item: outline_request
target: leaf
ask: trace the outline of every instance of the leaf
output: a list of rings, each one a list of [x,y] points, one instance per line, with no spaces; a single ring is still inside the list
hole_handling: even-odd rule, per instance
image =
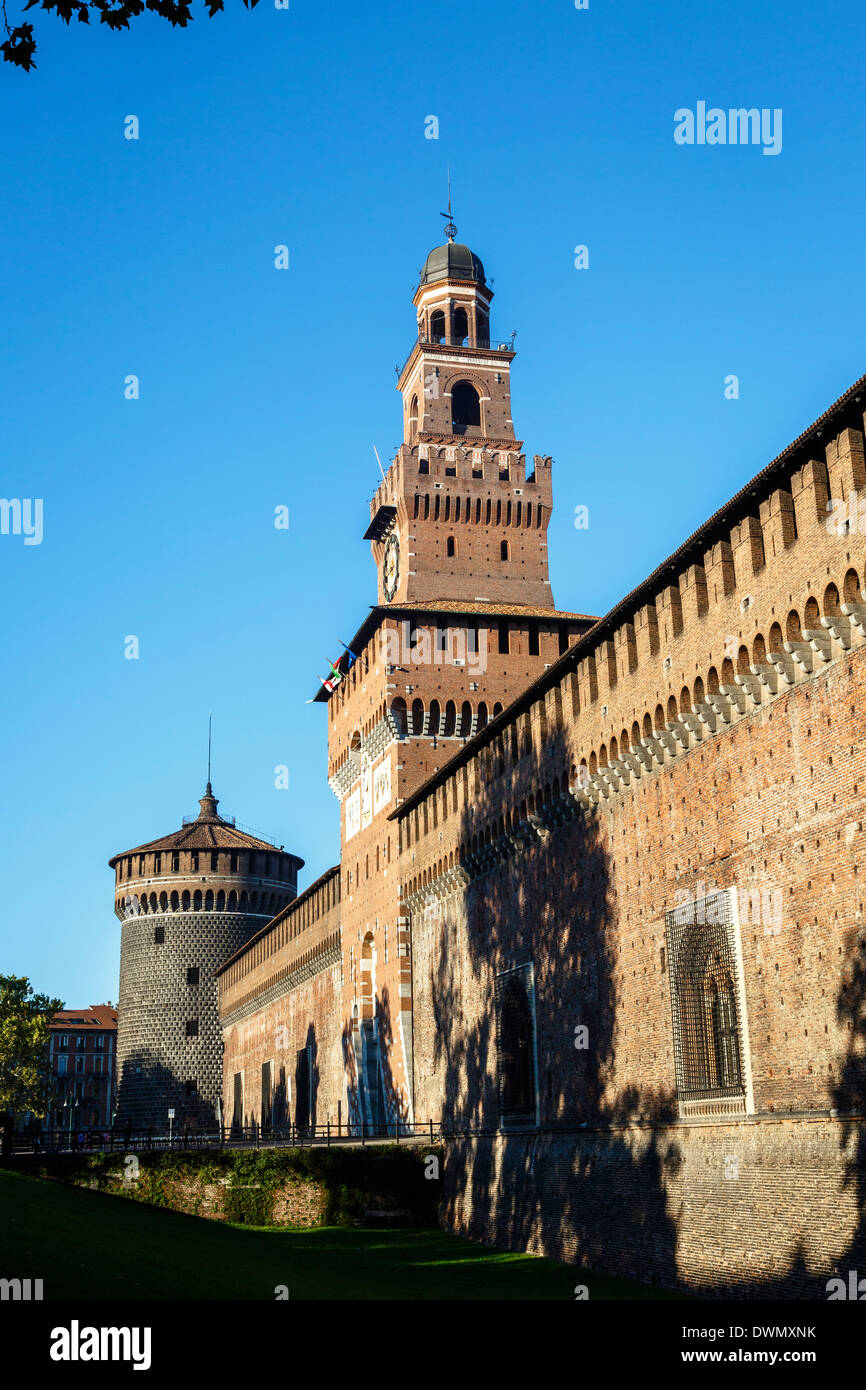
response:
[[[32,57],[36,47],[35,41],[32,37],[32,25],[28,23],[12,29],[9,38],[0,45],[4,61],[8,61],[29,71],[36,67]]]

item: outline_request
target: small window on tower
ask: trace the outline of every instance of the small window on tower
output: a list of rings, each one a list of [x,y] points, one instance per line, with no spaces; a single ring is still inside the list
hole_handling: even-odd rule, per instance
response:
[[[164,944],[165,938],[165,928],[162,926],[156,926],[154,929],[154,944]]]
[[[432,343],[440,343],[444,341],[445,335],[445,315],[443,311],[438,310],[433,312],[430,319],[430,334]]]
[[[454,333],[455,345],[465,345],[468,339],[469,333],[469,327],[468,316],[465,308],[460,307],[455,310],[454,317]]]
[[[446,548],[448,557],[452,558],[456,556],[456,540],[452,535],[447,538]]]
[[[408,422],[410,437],[417,433],[418,425],[418,418],[419,408],[417,395],[414,395],[410,404],[409,417]]]
[[[509,559],[509,544],[507,540],[502,540],[500,547],[500,556],[501,560],[506,561]]]
[[[172,855],[172,861],[171,865],[173,873],[179,871],[179,854],[175,852]]]
[[[218,853],[214,852],[211,855],[211,872],[218,872],[219,862],[219,858]]]
[[[539,634],[537,629],[530,629],[529,634],[529,643],[528,647],[529,655],[535,656],[539,656]]]
[[[191,867],[193,872],[198,872],[199,868],[199,856],[198,852],[193,852],[191,855]]]

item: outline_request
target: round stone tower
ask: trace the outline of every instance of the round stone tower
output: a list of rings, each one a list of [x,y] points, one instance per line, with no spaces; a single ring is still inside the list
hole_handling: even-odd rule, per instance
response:
[[[109,863],[116,873],[115,911],[122,924],[117,1045],[118,1085],[117,1124],[167,1131],[169,1108],[174,1110],[173,1129],[210,1126],[216,1122],[216,1103],[221,1093],[222,1049],[214,971],[297,895],[297,874],[304,860],[242,831],[217,813],[218,804],[209,781],[197,816],[174,833],[114,856]]]

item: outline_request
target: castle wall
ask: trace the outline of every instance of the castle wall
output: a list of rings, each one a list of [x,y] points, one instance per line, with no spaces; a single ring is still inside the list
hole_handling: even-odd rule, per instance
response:
[[[261,1123],[263,1112],[263,1065],[270,1064],[270,1109],[274,1125],[346,1123],[341,1000],[342,981],[340,936],[341,892],[339,870],[328,871],[258,934],[240,954],[226,962],[218,975],[219,1009],[223,1032],[223,1108],[226,1125]],[[240,1076],[240,1112],[236,1106],[236,1076]]]
[[[655,1125],[590,1128],[581,1133],[457,1138],[447,1143],[442,1218],[456,1232],[515,1250],[524,1250],[625,1277],[715,1297],[827,1298],[826,1281],[837,1269],[846,1282],[849,1269],[862,1271],[865,1253],[862,1235],[862,1151],[865,1128],[826,1117],[766,1118],[746,1124]]]
[[[800,1289],[792,1269],[808,1223],[809,1268],[827,1273],[840,1253],[858,1246],[863,1175],[852,1116],[865,1109],[859,1021],[866,981],[860,865],[866,779],[865,624],[861,601],[866,545],[861,535],[827,528],[827,500],[864,486],[862,433],[847,427],[827,442],[825,458],[791,469],[790,487],[754,488],[754,509],[695,564],[669,570],[650,601],[645,590],[575,648],[490,729],[401,808],[401,860],[412,938],[416,1113],[442,1112],[446,1129],[494,1131],[501,1125],[495,991],[505,972],[533,964],[539,1153],[550,1153],[551,1185],[522,1197],[534,1154],[518,1136],[460,1142],[448,1218],[500,1238],[523,1231],[522,1202],[536,1200],[537,1238],[546,1253],[581,1248],[597,1168],[608,1169],[614,1190],[656,1192],[661,1253],[646,1265],[659,1277],[753,1281],[779,1278]],[[729,887],[737,891],[747,1032],[742,1041],[751,1088],[743,1120],[679,1117],[665,912]],[[624,1272],[623,1226],[614,1215],[595,1224],[590,1247],[600,1267]],[[653,1125],[654,1145],[678,1145],[686,1157],[674,1185],[666,1158],[610,1136],[634,1125]],[[582,1127],[603,1138],[559,1138],[543,1131]],[[558,1207],[564,1172],[580,1180]],[[797,1129],[824,1120],[818,1140]],[[761,1204],[748,1195],[761,1167]],[[772,1204],[775,1236],[760,1231]],[[800,1160],[813,1138],[823,1156]]]

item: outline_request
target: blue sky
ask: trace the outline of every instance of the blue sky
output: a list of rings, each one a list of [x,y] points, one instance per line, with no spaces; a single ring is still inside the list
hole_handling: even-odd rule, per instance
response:
[[[303,886],[338,857],[338,806],[327,786],[324,709],[304,704],[321,672],[375,600],[375,574],[363,533],[378,476],[372,445],[387,459],[401,439],[394,371],[413,338],[412,292],[427,250],[440,242],[446,163],[452,163],[456,223],[494,279],[494,331],[518,336],[512,388],[516,428],[528,451],[554,455],[555,509],[549,548],[558,606],[602,614],[864,372],[864,120],[859,63],[862,5],[732,1],[723,7],[571,0],[349,4],[344,0],[291,0],[288,12],[227,0],[227,13],[178,31],[149,16],[119,36],[36,12],[37,72],[0,67],[3,173],[0,225],[0,496],[44,499],[43,544],[0,535],[2,759],[0,763],[0,965],[77,1007],[117,996],[119,935],[108,856],[172,829],[196,810],[206,773],[207,713],[214,713],[214,785],[224,811],[304,857]],[[770,157],[754,146],[677,146],[673,112],[698,103],[783,110],[783,151]],[[278,504],[291,509],[288,533],[272,526]],[[289,246],[290,269],[274,269],[275,245]],[[590,507],[589,530],[574,530],[574,508]],[[274,789],[276,765],[289,765],[290,789]],[[140,140],[123,139],[128,114],[140,118]],[[575,245],[589,246],[589,269],[574,269]],[[140,659],[124,659],[124,637],[139,637]],[[128,374],[140,377],[140,399],[123,398]],[[727,375],[739,376],[740,399],[724,399]],[[439,140],[424,138],[429,114],[439,117]]]

